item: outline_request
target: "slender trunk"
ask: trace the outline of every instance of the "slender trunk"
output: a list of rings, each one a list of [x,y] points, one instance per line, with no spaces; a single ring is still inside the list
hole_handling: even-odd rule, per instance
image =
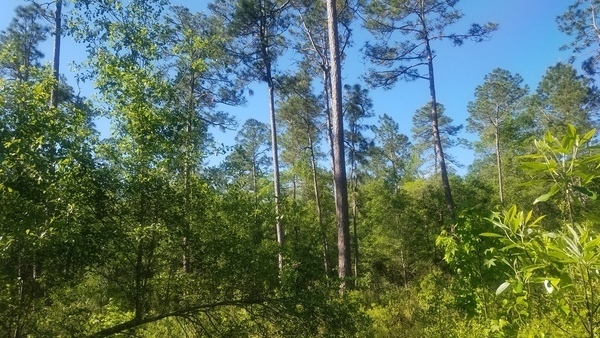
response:
[[[499,140],[499,131],[496,127],[495,136],[495,144],[496,150],[497,164],[498,182],[499,196],[501,205],[504,205],[503,188],[503,180],[501,164],[501,154]]]
[[[297,185],[297,177],[296,175],[292,175],[292,202],[294,202],[294,206],[296,201]]]
[[[356,145],[353,140],[350,147],[350,155],[351,171],[350,176],[352,203],[352,219],[353,237],[352,246],[354,251],[353,270],[354,274],[353,275],[355,279],[358,277],[358,265],[359,259],[358,254],[358,250],[357,221],[357,200],[356,202],[358,186],[356,152]],[[350,128],[353,136],[358,134],[356,122],[351,122]]]
[[[406,288],[408,279],[407,276],[407,266],[405,257],[404,252],[404,250],[401,250],[400,253],[400,257],[402,268],[403,284]]]
[[[56,0],[55,17],[54,16],[55,24],[54,34],[55,34],[54,40],[53,63],[53,72],[55,83],[52,89],[50,97],[50,108],[56,108],[58,101],[59,75],[60,57],[60,49],[62,30],[61,25],[62,27],[61,11],[62,13],[62,0]]]
[[[334,167],[333,162],[333,136],[332,132],[333,126],[332,128],[331,105],[331,94],[330,89],[332,85],[331,82],[330,71],[327,69],[323,69],[324,92],[325,102],[325,110],[326,120],[327,136],[331,158],[332,163],[332,168]]]
[[[434,175],[438,175],[439,171],[439,159],[437,145],[436,147],[437,143],[436,141],[433,142],[434,152]],[[432,112],[430,119],[430,122],[433,118],[433,114]]]
[[[18,277],[17,281],[18,287],[18,314],[14,318],[13,322],[15,326],[13,333],[11,338],[17,338],[21,337],[21,320],[24,306],[24,297],[25,299],[24,287],[25,279],[27,278],[25,273],[23,272],[24,268],[22,260],[22,255],[23,254],[19,253],[18,258]]]
[[[141,319],[144,315],[143,311],[144,309],[143,300],[144,296],[143,287],[143,250],[143,238],[138,244],[136,259],[135,272],[135,284],[134,315],[136,319]]]
[[[454,222],[455,215],[454,214],[454,202],[452,197],[450,184],[449,182],[446,164],[439,132],[437,105],[434,74],[433,57],[428,39],[426,39],[426,47],[429,75],[429,81],[431,105],[431,124],[435,147],[439,164],[447,207],[449,211],[451,221]],[[455,224],[451,224],[451,232],[454,233]]]
[[[272,158],[273,164],[273,179],[274,189],[275,211],[276,222],[275,226],[276,234],[276,239],[279,247],[278,254],[278,268],[281,273],[283,269],[283,253],[282,253],[284,238],[284,232],[281,220],[280,199],[281,192],[278,153],[277,135],[274,90],[274,84],[272,70],[272,58],[268,51],[269,47],[268,18],[261,0],[260,8],[261,12],[259,26],[260,56],[265,66],[265,80],[268,86],[269,105],[269,109],[271,128]]]
[[[258,210],[258,195],[257,186],[256,159],[254,158],[253,160],[251,172],[252,176],[252,186],[254,197],[254,204],[255,210]],[[257,215],[256,212],[255,213],[255,219]]]
[[[342,93],[341,70],[338,35],[338,25],[336,4],[336,0],[327,0],[328,33],[330,52],[331,76],[332,120],[334,175],[336,214],[338,229],[338,275],[341,280],[340,288],[342,293],[346,286],[346,278],[351,275],[351,253],[348,208],[347,181],[345,164],[344,141],[344,131],[342,109]]]
[[[57,0],[55,6],[54,20],[55,26],[54,30],[55,38],[54,36],[53,65],[53,73],[54,81],[50,94],[50,108],[56,108],[58,103],[59,79],[60,56],[61,30],[62,18],[61,20],[62,4],[62,0]],[[57,146],[53,141],[48,150],[49,162],[49,171],[51,180],[55,180],[55,173],[56,171],[55,164],[57,156]],[[55,206],[53,201],[46,200],[46,226],[49,227],[55,211]],[[34,281],[37,277],[37,268],[36,258],[34,257],[32,277]],[[28,65],[25,69],[29,69]]]
[[[193,121],[195,113],[195,87],[196,77],[194,71],[190,68],[189,96],[187,106],[185,145],[184,172],[184,183],[185,205],[186,215],[190,210],[190,200],[191,190],[190,181],[192,169],[192,141]],[[183,272],[185,273],[190,272],[190,251],[189,247],[191,227],[188,217],[185,218],[183,245]]]
[[[283,260],[282,249],[284,238],[284,234],[280,214],[280,179],[278,155],[277,136],[275,114],[274,89],[273,83],[269,70],[268,75],[269,108],[270,112],[271,132],[273,167],[274,191],[276,224],[276,236],[279,247],[278,258],[278,267],[281,272],[283,268]]]
[[[393,194],[397,194],[398,188],[398,177],[397,173],[396,164],[395,160],[390,160],[392,166],[392,171],[393,189]],[[394,155],[390,155],[389,158],[391,159],[393,156]]]
[[[313,179],[313,183],[317,216],[319,227],[321,233],[322,249],[323,262],[324,266],[325,274],[329,276],[330,269],[330,265],[327,252],[329,251],[328,245],[327,234],[326,229],[323,222],[323,216],[322,214],[320,196],[318,182],[316,161],[314,151],[314,146],[313,141],[311,136],[309,134],[309,148],[310,152],[311,168]]]
[[[334,152],[333,127],[331,109],[332,103],[331,90],[332,86],[331,82],[330,69],[323,68],[324,86],[324,91],[326,110],[325,109],[327,139],[328,141],[330,156],[332,172],[333,191],[334,199],[336,195],[335,174],[335,167]]]
[[[353,245],[354,253],[354,278],[358,278],[359,254],[359,245],[357,231],[357,211],[358,213],[357,204],[357,183],[354,179],[352,190],[352,217],[353,231],[354,247]]]

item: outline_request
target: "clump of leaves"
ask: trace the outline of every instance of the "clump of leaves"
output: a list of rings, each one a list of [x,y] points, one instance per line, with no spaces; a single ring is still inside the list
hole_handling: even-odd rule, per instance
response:
[[[586,146],[595,134],[595,129],[580,137],[573,126],[568,126],[566,135],[560,139],[547,132],[543,140],[534,142],[539,153],[527,157],[521,168],[539,177],[532,183],[550,186],[547,192],[535,199],[534,203],[558,203],[564,216],[562,229],[551,231],[543,227],[544,216],[535,217],[533,211],[520,211],[514,206],[502,212],[494,213],[490,219],[497,232],[482,233],[481,236],[498,238],[503,247],[498,252],[498,260],[508,267],[507,278],[496,290],[497,297],[511,289],[516,297],[509,302],[505,299],[507,313],[517,326],[524,324],[533,309],[539,309],[564,335],[595,337],[598,331],[600,302],[598,293],[600,289],[600,236],[598,229],[600,218],[593,210],[596,205],[597,189],[596,179],[600,174],[600,155],[597,146]],[[560,323],[570,323],[566,327]]]

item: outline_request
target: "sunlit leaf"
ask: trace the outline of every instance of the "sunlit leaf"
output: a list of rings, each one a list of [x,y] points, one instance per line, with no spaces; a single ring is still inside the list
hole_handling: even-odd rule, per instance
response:
[[[497,296],[504,292],[511,284],[510,282],[504,282],[498,287],[495,294]]]
[[[593,129],[589,131],[581,138],[581,143],[585,143],[592,139],[596,131],[596,129]]]
[[[517,294],[521,293],[523,290],[523,284],[522,282],[518,282],[514,284],[513,285],[513,292]]]
[[[520,164],[520,166],[522,169],[526,169],[543,170],[547,169],[548,167],[545,163],[537,162],[524,162]]]
[[[503,237],[505,236],[495,233],[485,232],[487,233],[481,233],[480,236],[485,237]]]
[[[559,191],[559,186],[555,184],[552,187],[549,191],[549,192],[538,197],[533,203],[533,204],[537,204],[538,202],[542,202],[546,201],[553,196]]]

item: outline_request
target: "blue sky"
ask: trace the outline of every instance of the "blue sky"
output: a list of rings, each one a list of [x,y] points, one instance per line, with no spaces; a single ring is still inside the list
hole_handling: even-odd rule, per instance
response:
[[[484,76],[499,67],[521,75],[533,92],[547,68],[560,61],[566,61],[571,53],[567,51],[559,51],[560,47],[569,41],[569,37],[558,31],[555,17],[566,11],[570,1],[550,0],[462,0],[457,4],[466,16],[451,31],[459,32],[472,23],[498,22],[500,26],[489,41],[478,43],[466,42],[462,47],[454,47],[449,43],[439,43],[433,46],[437,54],[435,61],[436,81],[438,100],[445,105],[447,115],[453,118],[456,124],[466,124],[468,102],[473,100],[476,86],[482,83]],[[429,96],[428,83],[422,80],[408,83],[400,81],[392,90],[370,89],[375,115],[389,114],[398,122],[402,132],[410,136],[411,121],[413,113],[428,102]],[[348,51],[347,59],[343,69],[344,83],[361,83],[360,76],[364,74],[368,66],[359,50],[370,37],[357,23],[354,28],[354,47]],[[228,109],[238,119],[240,125],[249,117],[268,122],[268,103],[263,84],[254,84],[252,88],[256,94],[248,98],[247,106]],[[67,38],[63,45],[61,69],[71,80],[70,63],[85,59],[83,46],[76,45]],[[27,3],[23,0],[2,0],[4,5],[0,15],[0,29],[4,29],[11,20],[17,5]],[[449,151],[467,167],[473,160],[474,156],[470,150],[457,148]],[[203,10],[208,2],[200,0],[172,0],[173,4],[189,6],[193,10]],[[225,134],[214,130],[215,139],[221,143],[232,145],[235,132]],[[90,95],[93,89],[88,83],[81,86],[82,94]],[[104,135],[108,128],[106,121],[100,121],[98,127]],[[51,40],[43,46],[47,56],[51,57]],[[466,133],[460,136],[471,140],[476,139],[476,135]],[[369,122],[374,124],[378,121],[376,117]],[[466,169],[460,169],[458,173],[463,174]],[[76,87],[76,83],[72,80],[71,85]]]

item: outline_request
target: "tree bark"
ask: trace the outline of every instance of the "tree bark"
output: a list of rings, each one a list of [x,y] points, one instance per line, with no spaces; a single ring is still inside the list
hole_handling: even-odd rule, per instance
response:
[[[272,155],[273,159],[274,198],[275,202],[276,228],[276,238],[279,246],[278,259],[278,267],[281,272],[283,269],[283,257],[282,250],[284,239],[284,234],[280,214],[280,179],[278,153],[277,137],[275,113],[274,92],[273,82],[270,76],[270,70],[269,72],[269,86],[268,90],[269,94],[269,104],[271,128]]]
[[[352,221],[354,241],[353,250],[354,248],[354,268],[354,279],[358,278],[359,268],[359,246],[357,230],[358,207],[357,206],[357,195],[358,191],[357,187],[357,183],[355,180],[352,185]]]
[[[501,155],[499,139],[499,132],[498,128],[496,128],[495,135],[495,144],[496,150],[497,164],[498,182],[499,196],[501,205],[504,205],[503,188],[503,180],[501,164]]]
[[[357,172],[356,149],[356,145],[354,141],[351,141],[350,148],[351,149],[350,156],[351,173],[350,174],[351,195],[352,199],[351,204],[352,211],[351,216],[352,222],[353,238],[352,245],[354,257],[353,258],[353,274],[355,281],[358,276],[358,271],[359,255],[358,257],[359,246],[357,232],[357,205],[358,181]],[[351,122],[349,128],[352,134],[357,135],[358,133],[357,127],[355,122]]]
[[[344,141],[344,131],[342,109],[342,96],[341,65],[339,51],[337,10],[336,5],[336,0],[327,0],[327,16],[329,44],[330,49],[331,79],[332,124],[334,171],[334,178],[336,213],[338,232],[338,276],[341,280],[340,289],[342,293],[346,286],[346,278],[351,276],[351,253],[349,223],[347,185],[347,181],[345,164]]]
[[[314,151],[314,146],[312,138],[309,133],[309,141],[311,165],[312,174],[316,208],[317,215],[319,227],[321,233],[323,261],[325,273],[328,277],[330,272],[330,264],[328,256],[329,246],[328,248],[327,232],[323,222],[323,218],[321,206],[320,196],[318,184],[317,171],[316,161]]]
[[[451,189],[448,177],[447,169],[441,141],[438,123],[438,117],[435,83],[433,61],[433,57],[430,44],[428,39],[425,39],[428,67],[431,107],[431,122],[432,132],[434,140],[434,144],[440,168],[442,183],[445,195],[446,205],[449,211],[451,221],[453,222],[455,218],[454,211],[455,206],[452,196]],[[455,225],[451,224],[451,232],[454,233]]]
[[[335,168],[333,156],[334,151],[333,148],[332,119],[331,112],[331,97],[330,93],[331,83],[331,68],[329,62],[328,48],[324,48],[320,51],[308,27],[307,26],[303,16],[300,16],[308,38],[315,52],[319,57],[320,61],[317,61],[321,70],[323,78],[323,91],[325,107],[326,129],[327,139],[329,148],[332,172],[332,180],[334,183],[333,187],[334,191],[334,196],[336,196],[335,189]],[[321,211],[317,211],[320,218],[319,223],[322,229],[323,256],[326,274],[329,276],[331,269],[331,265],[327,256],[328,248],[328,243],[326,235],[327,231],[326,226],[322,222],[322,216]],[[314,170],[313,174],[316,180],[316,165],[312,164]],[[311,149],[312,160],[314,161],[314,153],[312,153],[313,149]],[[315,182],[315,188],[317,188],[316,181]],[[320,206],[318,202],[318,209]]]
[[[53,73],[55,81],[56,81],[52,89],[50,97],[50,107],[54,109],[57,105],[58,101],[59,75],[60,76],[59,70],[60,64],[60,50],[62,30],[62,20],[61,16],[62,8],[62,0],[56,0],[56,5],[54,18],[55,24],[54,32],[55,36],[54,39],[53,62]]]
[[[184,163],[184,188],[186,215],[190,210],[191,185],[190,187],[192,150],[193,145],[191,145],[193,125],[192,126],[195,110],[195,92],[194,90],[196,78],[193,69],[190,68],[190,88],[188,100],[188,110],[186,118],[185,156]],[[184,273],[190,272],[190,240],[191,226],[187,216],[183,219],[185,223],[184,227],[183,248],[182,268]]]
[[[230,306],[244,308],[250,305],[265,305],[267,300],[258,299],[254,300],[239,300],[225,301],[191,306],[170,312],[157,314],[145,317],[136,317],[128,321],[106,328],[87,336],[89,338],[100,338],[107,337],[133,329],[149,323],[157,322],[163,319],[175,317],[186,317],[192,314],[220,307],[225,307]]]
[[[281,196],[278,150],[277,135],[274,92],[274,84],[272,70],[272,61],[268,51],[269,45],[267,29],[267,16],[261,3],[261,13],[259,27],[259,31],[260,55],[265,66],[265,77],[264,79],[268,86],[269,104],[269,109],[271,128],[272,156],[273,166],[273,179],[274,189],[275,211],[276,223],[275,221],[276,239],[279,247],[278,254],[278,265],[280,273],[283,269],[283,256],[282,251],[284,239],[284,230],[281,222],[280,207],[280,194]]]

